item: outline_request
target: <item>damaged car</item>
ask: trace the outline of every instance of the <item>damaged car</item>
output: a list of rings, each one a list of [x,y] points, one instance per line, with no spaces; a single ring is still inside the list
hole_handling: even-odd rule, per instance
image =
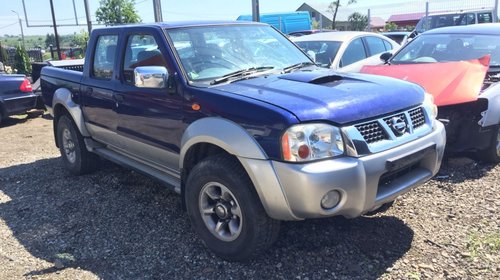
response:
[[[438,119],[446,124],[447,136],[447,151],[452,153],[473,151],[481,160],[497,163],[500,161],[500,25],[499,23],[476,25],[448,27],[427,31],[417,37],[393,55],[385,52],[380,58],[385,61],[387,65],[375,66],[364,66],[360,72],[398,78],[416,83],[425,88],[428,93],[432,94],[439,109]]]

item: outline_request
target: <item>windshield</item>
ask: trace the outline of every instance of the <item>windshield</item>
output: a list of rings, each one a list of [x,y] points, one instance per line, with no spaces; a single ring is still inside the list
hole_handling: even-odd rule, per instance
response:
[[[304,62],[312,62],[309,58],[281,34],[269,26],[249,25],[225,25],[219,26],[190,27],[168,30],[166,31],[174,45],[175,49],[190,83],[207,86],[214,81],[229,75],[234,75],[238,71],[251,69],[256,70],[254,74],[268,71],[281,70],[289,66]],[[241,71],[248,76],[248,71]]]
[[[500,37],[495,35],[482,35],[460,34],[422,34],[409,43],[390,60],[391,64],[401,64],[424,63],[469,60],[479,58],[489,54],[491,55],[490,66],[500,66]]]
[[[313,58],[318,65],[324,67],[329,67],[334,59],[342,43],[337,41],[301,41],[295,43],[309,55],[311,52],[315,54]]]

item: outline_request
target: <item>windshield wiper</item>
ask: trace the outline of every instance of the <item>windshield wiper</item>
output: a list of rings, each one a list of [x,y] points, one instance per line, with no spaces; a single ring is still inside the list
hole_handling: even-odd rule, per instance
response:
[[[316,64],[311,62],[307,61],[309,62],[302,62],[291,65],[283,68],[282,71],[284,73],[288,73],[295,70],[305,67],[313,65],[315,65]]]
[[[210,82],[210,85],[214,85],[219,84],[223,82],[226,82],[233,78],[244,78],[249,75],[259,72],[267,70],[273,69],[276,67],[270,66],[262,66],[258,67],[252,67],[235,71],[227,74],[219,78],[215,79]],[[239,79],[234,79],[237,80]]]

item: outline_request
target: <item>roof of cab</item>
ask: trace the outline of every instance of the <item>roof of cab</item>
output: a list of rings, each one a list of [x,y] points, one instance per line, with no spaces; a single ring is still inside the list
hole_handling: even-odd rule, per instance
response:
[[[477,24],[461,26],[457,26],[443,27],[430,30],[423,33],[424,34],[475,34],[496,35],[500,35],[500,23],[484,23],[480,24]]]
[[[148,27],[158,27],[167,29],[171,29],[185,27],[207,26],[222,25],[268,25],[264,23],[245,21],[206,21],[179,21],[171,22],[149,23],[145,23],[124,25],[120,25],[97,28],[95,29],[119,29],[133,27],[141,27],[139,26]]]

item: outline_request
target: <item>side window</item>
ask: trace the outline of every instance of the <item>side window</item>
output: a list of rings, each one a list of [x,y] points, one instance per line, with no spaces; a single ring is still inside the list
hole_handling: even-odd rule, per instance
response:
[[[95,51],[93,61],[92,73],[91,73],[93,77],[101,79],[110,79],[112,78],[114,63],[115,65],[115,57],[118,39],[118,35],[103,35],[98,37]]]
[[[475,24],[475,14],[473,13],[468,13],[466,16],[467,21],[466,24],[467,25],[471,24]]]
[[[127,41],[122,72],[125,84],[134,84],[134,68],[142,66],[160,66],[167,67],[165,59],[158,47],[158,44],[153,35],[139,34],[129,36]]]
[[[367,56],[361,38],[358,38],[351,42],[346,49],[341,59],[341,63],[340,67],[344,67],[351,64],[363,59],[367,58]]]
[[[389,51],[393,49],[393,47],[391,43],[385,40],[383,40],[383,41],[385,48],[386,51]],[[404,40],[403,38],[402,41]]]
[[[491,12],[486,12],[484,13],[479,13],[477,14],[478,18],[478,23],[491,23],[492,21],[492,16]]]
[[[366,36],[365,39],[368,46],[369,51],[371,56],[381,53],[385,52],[386,50],[386,48],[382,39],[376,37],[370,36]]]

